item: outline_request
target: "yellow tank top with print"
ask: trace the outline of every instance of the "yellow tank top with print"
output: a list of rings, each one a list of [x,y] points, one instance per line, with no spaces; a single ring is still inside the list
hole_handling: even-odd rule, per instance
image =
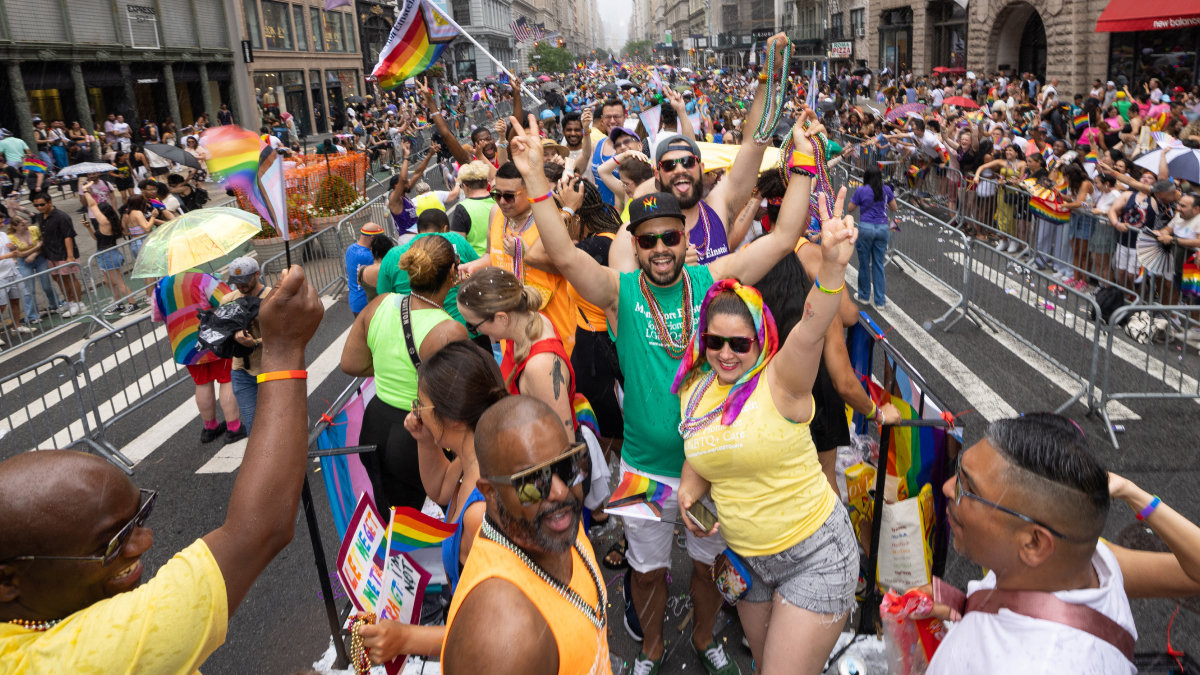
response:
[[[732,426],[722,426],[718,418],[685,441],[685,456],[691,468],[712,484],[711,495],[716,505],[721,534],[734,551],[743,556],[773,555],[792,547],[814,533],[827,520],[838,500],[821,469],[808,421],[799,424],[788,420],[776,409],[770,391],[769,376],[763,376]],[[696,409],[701,412],[711,411],[725,399],[731,387],[714,381]],[[703,379],[697,378],[680,394],[681,410],[685,410],[692,393]]]

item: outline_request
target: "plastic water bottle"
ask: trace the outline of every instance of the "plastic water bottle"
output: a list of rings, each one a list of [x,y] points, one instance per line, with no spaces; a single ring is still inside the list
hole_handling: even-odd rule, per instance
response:
[[[868,675],[864,663],[858,657],[851,655],[845,655],[839,659],[837,666],[838,675]]]

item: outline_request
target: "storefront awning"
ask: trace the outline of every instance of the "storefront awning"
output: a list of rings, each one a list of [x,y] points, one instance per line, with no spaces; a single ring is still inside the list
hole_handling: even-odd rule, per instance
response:
[[[1176,0],[1111,0],[1099,18],[1095,27],[1096,32],[1128,32],[1200,27],[1200,5]]]

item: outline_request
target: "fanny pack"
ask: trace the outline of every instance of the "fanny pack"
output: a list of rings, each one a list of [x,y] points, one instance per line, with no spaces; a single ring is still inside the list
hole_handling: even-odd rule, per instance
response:
[[[746,562],[728,546],[716,559],[711,569],[712,578],[719,591],[726,602],[733,606],[744,597],[752,587],[752,578]]]

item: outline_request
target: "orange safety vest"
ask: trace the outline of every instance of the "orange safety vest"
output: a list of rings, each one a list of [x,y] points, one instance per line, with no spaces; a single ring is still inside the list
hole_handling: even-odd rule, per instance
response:
[[[446,625],[446,636],[450,633],[459,609],[475,586],[489,579],[498,578],[512,583],[535,605],[553,634],[558,649],[559,675],[612,675],[606,627],[597,628],[586,616],[505,547],[480,534],[475,539],[452,600]],[[607,610],[607,591],[602,588],[603,597],[598,598],[595,583],[576,550],[572,547],[572,575],[568,585],[590,606]],[[577,537],[593,570],[600,574],[594,552],[581,526]],[[446,661],[444,640],[442,662]]]
[[[554,324],[569,358],[575,345],[576,305],[567,290],[569,284],[563,276],[542,271],[525,265],[523,283],[537,290],[542,297],[543,304],[540,310]],[[488,242],[492,265],[515,273],[513,258],[504,251],[503,241],[505,217],[498,206],[494,211],[489,227]],[[540,236],[535,222],[520,236],[527,250],[535,244]]]

